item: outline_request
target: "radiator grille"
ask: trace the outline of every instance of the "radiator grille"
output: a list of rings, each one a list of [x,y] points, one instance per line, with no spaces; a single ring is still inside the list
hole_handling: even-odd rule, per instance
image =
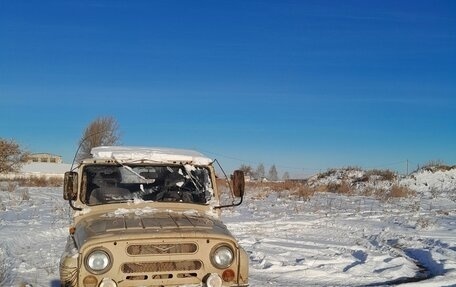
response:
[[[202,268],[202,264],[200,261],[192,260],[185,261],[181,261],[159,262],[125,263],[121,266],[122,273],[130,274],[135,273],[158,272],[162,272],[185,271],[196,271]]]
[[[132,245],[128,246],[127,251],[128,255],[151,255],[158,254],[156,255],[167,254],[191,254],[197,252],[197,245],[194,243],[184,243],[180,244],[140,244]]]

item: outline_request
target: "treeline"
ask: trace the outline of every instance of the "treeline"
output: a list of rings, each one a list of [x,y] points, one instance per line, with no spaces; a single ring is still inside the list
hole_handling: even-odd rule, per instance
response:
[[[250,178],[251,180],[260,181],[278,181],[280,180],[276,166],[273,164],[269,169],[267,173],[265,167],[263,163],[261,163],[255,168],[251,167],[253,166],[243,164],[239,168],[239,170],[242,170],[246,176]],[[288,172],[284,172],[281,179],[286,180],[290,179],[290,176]]]

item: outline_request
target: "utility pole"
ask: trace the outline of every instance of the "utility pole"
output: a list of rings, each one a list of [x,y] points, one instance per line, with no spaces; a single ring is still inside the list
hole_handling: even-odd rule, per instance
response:
[[[408,176],[409,162],[407,158],[406,163],[406,176]]]

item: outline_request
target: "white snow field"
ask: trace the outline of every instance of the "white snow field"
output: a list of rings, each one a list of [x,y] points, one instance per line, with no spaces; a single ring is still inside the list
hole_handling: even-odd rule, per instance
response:
[[[369,196],[317,193],[307,200],[300,200],[284,191],[276,193],[259,190],[248,190],[244,203],[239,207],[223,210],[223,220],[250,256],[250,285],[254,287],[273,286],[456,286],[456,169],[443,172],[420,172],[401,180],[401,184],[410,187],[416,194],[407,198],[393,198],[382,200]],[[18,286],[26,284],[33,286],[59,286],[58,275],[58,263],[66,241],[70,216],[68,205],[62,198],[62,188],[11,188],[2,184],[0,191],[0,286]]]

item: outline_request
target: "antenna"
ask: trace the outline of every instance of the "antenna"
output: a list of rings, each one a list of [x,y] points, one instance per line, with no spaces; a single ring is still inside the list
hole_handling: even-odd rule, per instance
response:
[[[83,138],[80,142],[74,156],[70,169],[70,171],[73,171],[73,166],[76,159],[76,157],[83,143],[89,138],[95,135],[105,132],[109,130],[104,130],[93,133]],[[69,199],[69,204],[72,209],[75,210],[81,211],[82,209],[83,208],[75,207],[71,199]]]
[[[75,153],[70,169],[70,171],[73,171],[73,166],[75,162],[77,155],[79,151],[82,146],[83,143],[91,137],[108,131],[110,130],[103,130],[92,134],[88,135],[81,140]]]

